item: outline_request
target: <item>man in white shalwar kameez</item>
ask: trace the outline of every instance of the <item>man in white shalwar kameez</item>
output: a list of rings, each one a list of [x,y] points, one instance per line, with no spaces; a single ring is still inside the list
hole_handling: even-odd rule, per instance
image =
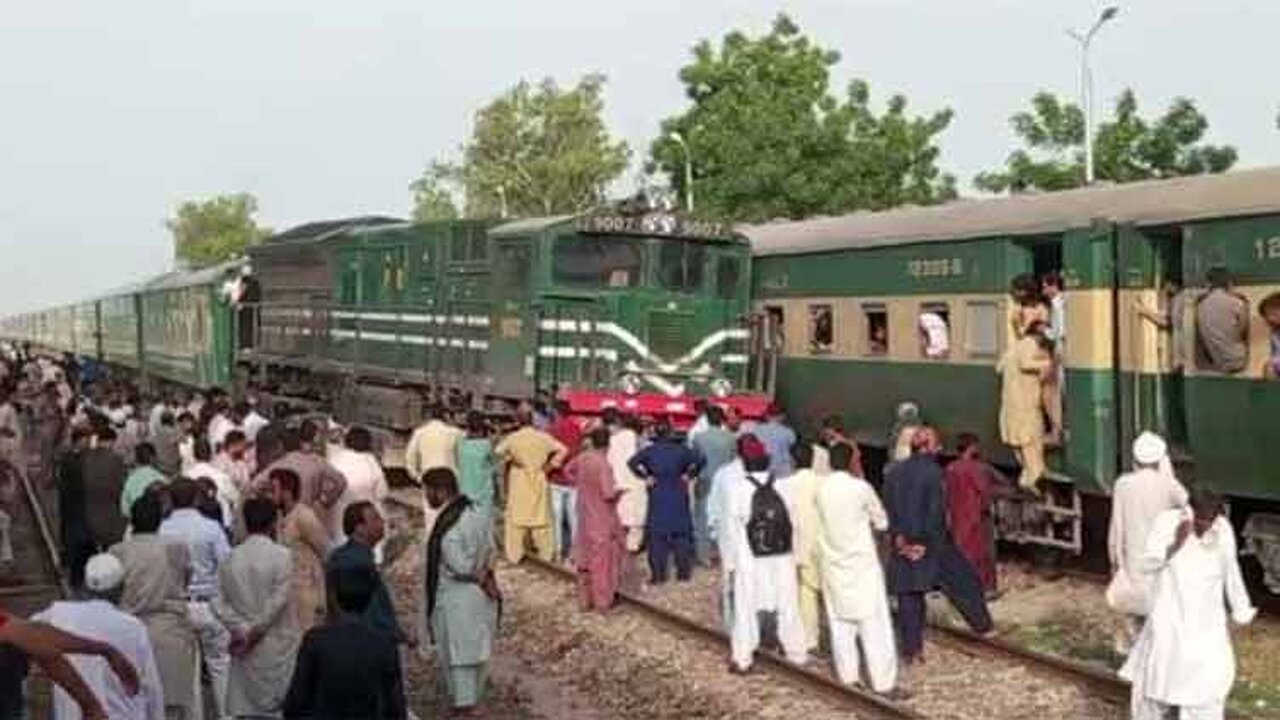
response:
[[[1187,505],[1187,491],[1173,475],[1168,459],[1166,443],[1156,434],[1144,431],[1133,443],[1134,470],[1117,479],[1112,491],[1112,510],[1108,539],[1108,551],[1114,574],[1106,594],[1108,605],[1123,615],[1116,629],[1115,644],[1118,652],[1127,654],[1151,603],[1150,597],[1154,576],[1142,569],[1141,562],[1154,521],[1162,512]]]
[[[739,454],[743,463],[744,475],[730,480],[725,492],[721,548],[728,550],[721,556],[725,572],[731,573],[733,596],[733,621],[731,635],[731,671],[742,673],[749,671],[760,640],[760,612],[776,613],[778,638],[789,661],[799,665],[807,661],[806,634],[799,614],[797,567],[793,552],[757,557],[748,542],[747,525],[751,518],[753,496],[757,491],[757,484],[763,485],[772,479],[775,489],[786,504],[790,515],[795,516],[788,478],[770,478],[768,454],[760,440],[753,435],[744,435],[739,441]]]
[[[103,553],[90,558],[86,564],[84,584],[80,598],[57,601],[31,618],[67,633],[110,645],[114,655],[136,669],[138,686],[136,693],[130,693],[114,669],[116,664],[103,657],[77,654],[67,656],[71,666],[96,697],[110,720],[163,720],[165,716],[163,688],[146,626],[134,616],[122,611],[116,606],[122,589],[124,569],[117,557]],[[54,692],[52,717],[56,720],[81,720],[81,705],[59,686]]]
[[[732,571],[726,565],[725,558],[734,546],[727,541],[728,535],[725,529],[726,498],[730,486],[740,482],[746,484],[744,467],[740,456],[722,466],[713,476],[712,489],[708,499],[708,507],[707,520],[709,537],[716,545],[720,560],[721,596],[721,615],[722,625],[726,633],[731,633],[733,626],[733,600]]]
[[[289,685],[302,632],[291,604],[292,557],[289,549],[271,539],[276,519],[276,505],[264,498],[252,498],[244,504],[243,514],[248,537],[234,549],[220,569],[220,595],[213,603],[214,614],[232,633],[231,653],[233,657],[226,701],[227,714],[236,718],[279,718]]]
[[[617,506],[617,512],[626,531],[626,549],[635,554],[643,548],[648,505],[648,489],[646,483],[632,472],[628,464],[630,460],[639,450],[639,436],[631,424],[631,419],[621,417],[615,408],[605,408],[602,418],[611,433],[607,458],[614,474],[615,482],[624,492]]]
[[[500,594],[491,568],[495,551],[491,518],[486,509],[474,505],[459,490],[456,475],[448,468],[436,468],[425,472],[423,480],[427,501],[439,514],[427,541],[424,608],[431,639],[436,651],[441,683],[446,692],[452,717],[472,716],[483,700],[486,683],[486,666],[491,656],[497,629]]]
[[[832,655],[838,677],[843,684],[858,684],[860,669],[859,642],[866,660],[867,672],[873,691],[889,693],[895,686],[898,666],[893,622],[890,615],[886,584],[874,533],[888,531],[888,516],[876,492],[862,476],[854,446],[843,444],[830,448],[830,460],[833,471],[821,481],[817,495],[817,511],[821,527],[819,537],[824,599],[829,623]]]
[[[1235,665],[1226,612],[1229,606],[1232,620],[1239,625],[1251,622],[1257,612],[1248,595],[1236,557],[1236,542],[1230,522],[1223,515],[1220,499],[1208,493],[1196,493],[1190,507],[1166,511],[1156,518],[1141,560],[1143,568],[1155,574],[1151,612],[1119,676],[1132,682],[1131,711],[1133,720],[1160,720],[1176,707],[1180,720],[1222,720],[1225,702],[1234,681]]]

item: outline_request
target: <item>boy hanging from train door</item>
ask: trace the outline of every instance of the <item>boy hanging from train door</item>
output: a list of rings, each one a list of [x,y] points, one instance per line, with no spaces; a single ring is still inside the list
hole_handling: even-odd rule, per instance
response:
[[[1062,278],[1056,270],[1044,275],[1041,279],[1041,294],[1049,306],[1049,321],[1044,329],[1046,338],[1052,342],[1053,371],[1046,374],[1042,387],[1044,409],[1050,425],[1045,445],[1050,448],[1060,446],[1063,441],[1063,425],[1064,354],[1066,331],[1065,297],[1062,291]]]

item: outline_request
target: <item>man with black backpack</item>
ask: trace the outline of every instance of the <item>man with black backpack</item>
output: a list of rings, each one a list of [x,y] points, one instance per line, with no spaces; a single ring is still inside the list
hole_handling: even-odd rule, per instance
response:
[[[759,613],[776,613],[778,638],[790,662],[801,664],[807,660],[806,635],[799,611],[797,570],[794,553],[795,537],[789,479],[776,477],[769,469],[770,461],[764,444],[752,434],[741,436],[738,442],[741,470],[733,464],[722,496],[724,505],[719,516],[723,521],[721,545],[726,551],[722,558],[722,571],[729,574],[732,591],[731,672],[746,673],[751,668],[753,654],[760,642]]]

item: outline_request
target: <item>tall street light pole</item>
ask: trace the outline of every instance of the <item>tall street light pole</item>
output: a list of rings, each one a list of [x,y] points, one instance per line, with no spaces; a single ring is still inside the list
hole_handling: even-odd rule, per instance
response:
[[[681,147],[684,158],[684,174],[685,208],[687,212],[692,213],[694,209],[694,203],[692,181],[692,164],[691,151],[681,133],[677,131],[672,131],[668,133],[668,137]]]
[[[1113,5],[1104,9],[1090,29],[1084,34],[1074,30],[1067,30],[1068,35],[1079,43],[1081,50],[1081,77],[1085,138],[1085,180],[1087,186],[1095,181],[1093,117],[1093,88],[1092,75],[1089,60],[1089,51],[1094,38],[1103,25],[1118,14],[1118,8]]]

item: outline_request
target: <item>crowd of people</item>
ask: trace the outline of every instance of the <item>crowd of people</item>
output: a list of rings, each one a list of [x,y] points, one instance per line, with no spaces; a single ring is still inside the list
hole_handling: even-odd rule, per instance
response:
[[[449,717],[480,713],[503,598],[494,571],[499,550],[509,564],[530,554],[575,568],[582,611],[607,613],[644,558],[651,585],[689,581],[695,572],[718,573],[722,621],[731,641],[728,672],[749,673],[762,638],[762,614],[773,614],[776,640],[792,663],[806,663],[825,648],[840,680],[895,697],[906,696],[924,664],[926,596],[939,590],[976,633],[995,632],[987,601],[998,592],[992,519],[994,498],[1013,491],[982,454],[980,437],[960,432],[949,452],[912,402],[899,406],[882,480],[873,485],[839,417],[825,418],[816,437],[800,438],[777,405],[754,421],[715,403],[699,403],[697,420],[682,433],[663,418],[650,422],[609,408],[598,417],[580,418],[563,402],[523,404],[500,430],[478,412],[459,415],[433,404],[405,448],[405,470],[421,484],[426,522],[420,632],[402,627],[380,569],[387,483],[369,431],[278,406],[234,402],[222,391],[144,399],[106,379],[79,388],[73,366],[20,356],[5,366],[12,394],[30,399],[27,424],[9,401],[0,404],[0,437],[57,431],[35,443],[49,451],[59,498],[60,537],[76,592],[27,621],[0,615],[0,638],[42,665],[59,686],[55,717],[170,718],[252,718],[407,718],[402,653],[416,646],[433,647]],[[1224,606],[1242,623],[1254,614],[1235,562],[1235,538],[1218,500],[1207,493],[1188,494],[1174,476],[1163,439],[1146,432],[1133,445],[1137,468],[1116,481],[1110,543],[1115,576],[1106,599],[1124,617],[1116,636],[1129,658],[1121,672],[1134,683],[1133,716],[1153,719],[1174,705],[1195,717],[1219,717],[1234,671]],[[1036,346],[1037,396],[1049,370],[1042,330],[1031,321],[1022,336]]]
[[[479,450],[466,450],[481,434],[462,431],[437,414],[413,435],[407,458],[412,471],[428,459],[456,469],[467,498],[477,506],[492,507],[489,467],[504,467],[503,550],[508,562],[519,563],[528,551],[547,561],[569,563],[577,572],[582,610],[607,613],[643,554],[650,585],[689,581],[695,572],[717,572],[720,578],[722,619],[731,640],[730,672],[748,673],[761,640],[760,613],[774,613],[777,639],[791,661],[806,663],[825,636],[841,681],[856,684],[865,670],[875,691],[897,694],[899,662],[917,668],[923,659],[924,595],[939,587],[978,633],[994,630],[985,596],[996,589],[990,515],[998,474],[981,458],[976,437],[963,438],[962,459],[945,468],[938,458],[942,449],[936,431],[918,422],[897,428],[907,450],[889,470],[879,491],[865,479],[858,446],[846,437],[839,417],[827,418],[820,437],[803,441],[787,424],[783,409],[772,405],[760,420],[745,420],[731,407],[700,403],[696,422],[682,434],[663,418],[649,423],[609,408],[599,418],[577,419],[565,403],[551,403],[545,413],[532,405],[516,411],[517,429]],[[884,560],[877,538],[890,538]],[[891,594],[898,609],[896,626],[891,611]]]
[[[402,629],[379,565],[388,485],[368,429],[338,426],[301,410],[235,402],[220,390],[148,397],[106,375],[89,378],[67,358],[36,357],[11,348],[2,364],[5,392],[0,405],[0,466],[7,476],[27,471],[33,446],[56,488],[59,547],[73,594],[24,620],[0,613],[1,717],[23,717],[21,682],[28,661],[36,661],[59,686],[53,697],[53,717],[158,720],[162,718],[408,718],[400,652],[419,639]],[[440,521],[433,530],[427,555],[433,634],[442,648],[458,648],[459,623],[443,621],[453,610],[468,560],[480,579],[489,565],[485,545]],[[455,475],[426,472],[427,497],[446,518],[458,497]],[[456,704],[464,714],[476,702]],[[41,435],[15,442],[26,431]]]

